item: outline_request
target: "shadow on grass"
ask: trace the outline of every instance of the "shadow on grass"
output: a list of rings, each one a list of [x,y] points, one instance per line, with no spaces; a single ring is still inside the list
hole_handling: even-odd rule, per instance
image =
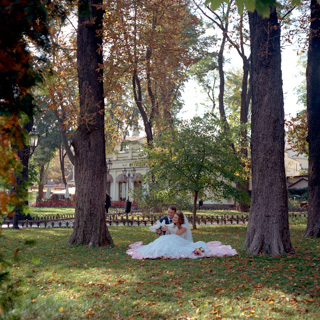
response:
[[[263,319],[297,319],[318,319],[319,301],[319,259],[320,253],[319,240],[302,238],[304,226],[291,226],[291,236],[297,254],[282,257],[248,256],[242,248],[245,238],[246,226],[201,226],[198,230],[193,232],[194,241],[206,241],[217,240],[230,245],[240,253],[233,257],[200,258],[196,260],[182,259],[133,260],[126,253],[129,244],[142,240],[145,244],[154,240],[157,236],[144,227],[110,227],[109,229],[116,244],[114,248],[107,247],[95,248],[68,246],[67,242],[72,229],[40,229],[8,230],[4,232],[2,251],[9,260],[19,248],[17,260],[12,259],[13,265],[10,273],[24,280],[21,286],[22,295],[17,302],[16,312],[22,317],[32,316],[32,319],[77,319],[82,318],[105,319],[144,319],[187,319],[192,316],[196,319],[208,318],[245,319],[252,317]],[[36,239],[36,245],[32,247],[24,246],[25,240]]]

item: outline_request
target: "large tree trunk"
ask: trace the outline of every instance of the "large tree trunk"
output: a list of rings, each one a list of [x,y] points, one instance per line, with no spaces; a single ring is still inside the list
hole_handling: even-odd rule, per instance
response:
[[[284,162],[284,113],[281,66],[280,37],[280,29],[275,8],[271,8],[271,14],[269,18],[263,19],[257,12],[249,13],[251,40],[252,84],[252,136],[251,140],[252,168],[252,191],[251,208],[245,244],[248,253],[256,255],[260,253],[276,256],[286,253],[293,252],[290,236],[288,218],[288,208],[286,182]]]
[[[78,6],[77,62],[80,99],[80,117],[81,121],[73,139],[73,143],[75,154],[75,178],[76,194],[75,223],[73,232],[69,240],[69,244],[96,246],[101,246],[107,243],[114,244],[106,225],[104,203],[105,205],[106,177],[105,145],[104,130],[104,117],[103,76],[101,67],[102,65],[102,41],[101,34],[103,11],[95,5],[102,5],[102,0],[80,0]]]
[[[320,132],[319,128],[320,120],[320,97],[319,93],[320,75],[320,6],[317,0],[311,0],[311,21],[309,45],[308,55],[307,76],[307,105],[308,127],[309,155],[308,193],[308,218],[307,227],[304,236],[311,237],[320,237]]]

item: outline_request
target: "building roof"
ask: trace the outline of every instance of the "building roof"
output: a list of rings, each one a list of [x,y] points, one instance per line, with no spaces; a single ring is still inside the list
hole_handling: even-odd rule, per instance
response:
[[[308,184],[308,179],[303,176],[303,177],[300,178],[300,179],[293,183],[288,185],[288,188],[293,188],[300,189],[298,188],[303,188],[306,186],[302,186],[300,185],[304,183]]]

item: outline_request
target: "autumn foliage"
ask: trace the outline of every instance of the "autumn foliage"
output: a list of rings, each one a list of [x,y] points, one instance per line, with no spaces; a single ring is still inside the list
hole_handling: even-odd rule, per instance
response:
[[[308,131],[307,114],[306,110],[300,112],[295,116],[286,121],[287,131],[287,141],[288,145],[287,149],[299,154],[307,156],[309,154],[307,136],[308,138]]]
[[[123,94],[125,90],[129,89],[131,94],[131,104],[137,108],[141,116],[148,141],[152,141],[154,130],[161,130],[163,121],[172,119],[178,107],[179,90],[186,78],[187,67],[193,62],[190,41],[194,29],[198,22],[197,18],[190,12],[189,1],[164,0],[158,1],[151,1],[111,1],[106,5],[104,38],[106,56],[103,65],[104,71],[105,95],[110,103],[118,101]]]
[[[46,60],[43,53],[49,48],[48,29],[48,24],[45,6],[45,2],[40,0],[20,0],[16,1],[0,0],[0,20],[1,18],[0,31],[1,36],[0,45],[0,146],[0,208],[2,213],[6,213],[12,205],[17,204],[19,200],[13,196],[12,190],[19,188],[16,184],[17,177],[22,167],[16,152],[23,149],[23,140],[24,132],[23,125],[32,117],[35,107],[32,90],[35,85],[41,81],[42,70],[45,66]]]
[[[21,170],[21,164],[17,155],[16,150],[22,147],[22,140],[23,134],[20,126],[18,116],[12,115],[8,117],[4,116],[0,116],[0,177],[0,214],[2,215],[6,214],[10,211],[10,207],[18,203],[18,199],[15,198],[11,188],[16,186],[15,176],[17,172]]]

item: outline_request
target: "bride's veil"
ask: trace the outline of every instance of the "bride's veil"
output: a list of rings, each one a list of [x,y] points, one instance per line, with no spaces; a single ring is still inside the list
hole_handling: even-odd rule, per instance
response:
[[[187,229],[185,239],[191,242],[193,242],[193,239],[192,234],[188,220],[186,216],[184,215],[186,214],[183,214],[184,218],[184,224],[181,226],[183,226]]]

